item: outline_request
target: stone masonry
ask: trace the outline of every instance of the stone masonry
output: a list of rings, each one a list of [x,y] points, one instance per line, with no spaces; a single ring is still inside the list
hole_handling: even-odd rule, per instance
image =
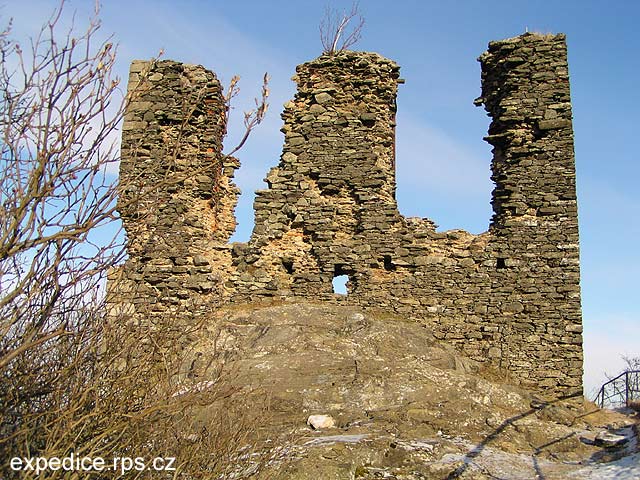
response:
[[[215,75],[200,66],[186,65],[171,61],[148,62],[134,61],[130,69],[129,89],[133,96],[126,113],[122,135],[119,210],[128,239],[127,249],[129,258],[119,274],[127,280],[116,287],[129,293],[123,299],[147,320],[162,319],[172,314],[195,315],[208,312],[221,298],[223,278],[215,266],[228,257],[228,248],[222,247],[222,254],[215,246],[226,244],[236,225],[233,213],[239,191],[230,181],[239,164],[235,158],[221,156],[222,143],[226,122],[226,108],[220,84]]]
[[[236,223],[232,215],[238,189],[230,182],[238,162],[220,154],[226,110],[215,75],[201,67],[169,62],[133,62],[130,89],[147,76],[147,85],[131,105],[124,126],[121,171],[122,205],[120,210],[129,239],[129,259],[121,271],[134,317],[151,305],[155,316],[172,315],[180,308],[203,313],[221,304],[287,298],[346,303],[404,315],[429,328],[437,337],[483,365],[510,373],[512,379],[526,387],[555,396],[582,393],[582,350],[577,211],[571,110],[565,36],[526,34],[491,44],[479,60],[482,67],[482,93],[475,104],[484,105],[492,120],[486,140],[493,146],[493,217],[487,233],[475,236],[462,230],[438,232],[430,220],[400,216],[395,198],[395,121],[397,85],[401,83],[398,64],[373,53],[344,51],[300,65],[294,77],[299,89],[293,100],[287,103],[283,114],[285,139],[280,163],[266,175],[267,189],[256,192],[255,226],[249,243],[227,244]],[[338,275],[348,275],[348,295],[334,294],[331,281]],[[152,184],[154,195],[140,195]]]

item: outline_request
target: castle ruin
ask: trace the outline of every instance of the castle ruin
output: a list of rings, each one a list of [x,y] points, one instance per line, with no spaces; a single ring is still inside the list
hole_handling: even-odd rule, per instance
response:
[[[484,365],[506,371],[524,387],[558,396],[582,393],[582,350],[578,230],[572,121],[565,35],[526,34],[494,43],[481,55],[482,91],[477,101],[492,117],[486,141],[492,145],[493,215],[488,232],[476,236],[461,230],[438,232],[431,220],[402,217],[395,199],[395,120],[399,65],[377,54],[347,51],[322,56],[296,68],[297,94],[284,108],[284,145],[279,164],[267,173],[267,188],[256,193],[254,230],[248,243],[228,243],[236,225],[233,213],[238,193],[231,179],[240,162],[221,153],[226,113],[221,87],[214,74],[202,67],[167,61],[132,63],[129,88],[138,84],[142,72],[148,70],[148,85],[129,106],[123,129],[120,213],[127,233],[129,258],[120,273],[127,280],[126,301],[133,316],[169,318],[184,310],[197,317],[225,304],[294,298],[345,303],[404,315],[429,328],[437,338]],[[342,274],[348,276],[348,295],[335,295],[331,281]],[[153,196],[141,195],[149,185],[157,187]]]

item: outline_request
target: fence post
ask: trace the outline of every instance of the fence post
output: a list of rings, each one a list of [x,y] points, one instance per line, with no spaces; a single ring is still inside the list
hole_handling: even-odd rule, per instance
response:
[[[630,387],[629,382],[629,371],[626,371],[625,374],[625,393],[626,395],[625,404],[627,408],[629,405],[629,391]]]

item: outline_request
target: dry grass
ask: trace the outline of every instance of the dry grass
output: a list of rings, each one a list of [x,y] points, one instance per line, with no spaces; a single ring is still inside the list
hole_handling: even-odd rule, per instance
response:
[[[203,377],[187,377],[184,366],[193,353],[177,341],[174,328],[132,329],[122,320],[97,315],[85,320],[83,332],[59,338],[30,351],[30,355],[19,357],[19,362],[11,364],[15,375],[5,375],[0,382],[4,412],[2,423],[3,437],[0,441],[0,457],[8,459],[15,457],[64,457],[70,455],[107,458],[124,457],[151,459],[158,457],[175,457],[176,475],[180,478],[226,478],[233,473],[238,478],[248,478],[260,472],[269,452],[264,453],[264,436],[257,427],[269,417],[268,396],[253,391],[249,405],[247,391],[239,388],[233,372],[220,368]],[[156,478],[157,472],[131,471],[126,478]],[[47,478],[76,478],[69,471],[47,472]],[[2,464],[4,478],[11,478],[12,471]],[[20,478],[36,478],[35,472],[24,472]],[[197,335],[202,326],[195,326],[189,334]],[[56,362],[42,361],[47,358],[57,358]]]

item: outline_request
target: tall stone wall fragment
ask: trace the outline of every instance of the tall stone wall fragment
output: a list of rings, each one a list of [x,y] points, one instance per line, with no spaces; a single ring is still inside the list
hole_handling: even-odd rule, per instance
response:
[[[255,261],[243,262],[241,268],[246,271],[255,269],[270,281],[263,287],[265,294],[289,291],[300,295],[333,294],[332,281],[335,275],[350,275],[351,291],[370,266],[380,263],[385,254],[392,254],[393,247],[386,245],[386,237],[402,224],[395,199],[395,163],[394,153],[396,98],[399,67],[393,62],[373,53],[340,52],[299,66],[294,80],[298,83],[298,91],[294,99],[286,104],[283,114],[285,141],[280,163],[270,171],[266,179],[269,188],[257,192],[255,203],[255,226],[249,247],[262,255],[253,257]],[[250,287],[263,283],[254,276],[248,277]]]
[[[226,121],[226,109],[220,84],[214,74],[202,67],[165,60],[154,62],[136,61],[131,64],[129,91],[132,99],[127,109],[123,127],[120,172],[121,190],[118,207],[128,238],[127,251],[130,256],[120,274],[135,283],[133,303],[138,311],[145,311],[145,316],[161,316],[179,312],[197,315],[200,310],[205,312],[223,296],[222,290],[225,256],[231,258],[227,248],[215,249],[217,244],[226,243],[235,228],[234,208],[239,190],[230,182],[238,160],[223,157],[221,153]]]
[[[490,229],[492,235],[491,252],[497,266],[492,275],[494,299],[504,306],[513,305],[505,328],[504,349],[512,367],[525,377],[527,369],[532,369],[531,386],[572,390],[581,386],[582,366],[582,350],[578,223],[571,105],[565,36],[526,34],[508,40],[490,43],[488,51],[479,58],[482,68],[482,101],[492,120],[486,140],[493,146],[492,178],[495,183],[492,202],[494,211]]]

